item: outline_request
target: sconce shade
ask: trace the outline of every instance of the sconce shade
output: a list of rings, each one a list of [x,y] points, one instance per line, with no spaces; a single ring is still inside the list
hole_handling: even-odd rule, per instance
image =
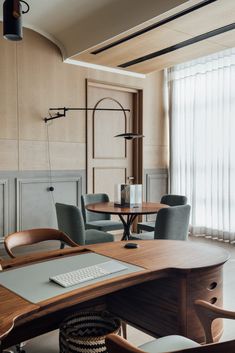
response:
[[[21,6],[20,1],[12,0],[5,0],[4,4],[3,5],[3,34],[4,38],[13,41],[17,41],[22,40],[23,36],[22,27],[22,10]],[[16,12],[16,8],[17,6],[17,10]]]
[[[124,134],[120,134],[113,137],[122,137],[128,140],[131,140],[137,138],[143,138],[144,136],[144,135],[136,133],[122,133]]]

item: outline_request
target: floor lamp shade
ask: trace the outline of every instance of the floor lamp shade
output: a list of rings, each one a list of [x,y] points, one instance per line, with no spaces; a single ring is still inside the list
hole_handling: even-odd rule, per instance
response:
[[[14,0],[5,0],[4,4],[3,5],[3,34],[4,38],[13,41],[17,41],[22,40],[23,36],[22,27],[22,10],[21,6],[20,1]]]

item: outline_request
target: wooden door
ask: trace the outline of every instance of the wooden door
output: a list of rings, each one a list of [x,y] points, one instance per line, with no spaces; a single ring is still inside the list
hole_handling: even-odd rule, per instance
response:
[[[134,121],[135,117],[135,97],[139,91],[120,87],[88,81],[87,84],[87,107],[92,108],[130,109],[130,112],[118,111],[88,111],[87,116],[87,193],[108,193],[110,200],[114,200],[114,185],[120,183],[125,183],[128,176],[133,176],[134,167],[133,158],[133,141],[127,141],[123,138],[118,138],[113,136],[126,132],[132,132],[135,125]]]

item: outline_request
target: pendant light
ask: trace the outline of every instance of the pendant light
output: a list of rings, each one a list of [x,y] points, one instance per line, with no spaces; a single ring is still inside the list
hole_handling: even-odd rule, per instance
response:
[[[3,35],[5,39],[13,41],[17,41],[22,40],[23,36],[22,27],[22,14],[24,14],[28,12],[30,8],[28,4],[25,1],[21,0],[5,0],[3,6]],[[27,8],[24,12],[22,8],[21,2],[25,4]]]

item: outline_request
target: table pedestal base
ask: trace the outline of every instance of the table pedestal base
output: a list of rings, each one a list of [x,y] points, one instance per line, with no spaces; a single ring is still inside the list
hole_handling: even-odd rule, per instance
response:
[[[131,225],[132,225],[137,216],[137,214],[130,214],[132,215],[127,215],[127,219],[125,220],[123,216],[124,215],[119,215],[119,217],[123,225],[124,230],[122,239],[120,240],[130,240],[132,237],[131,229]]]

